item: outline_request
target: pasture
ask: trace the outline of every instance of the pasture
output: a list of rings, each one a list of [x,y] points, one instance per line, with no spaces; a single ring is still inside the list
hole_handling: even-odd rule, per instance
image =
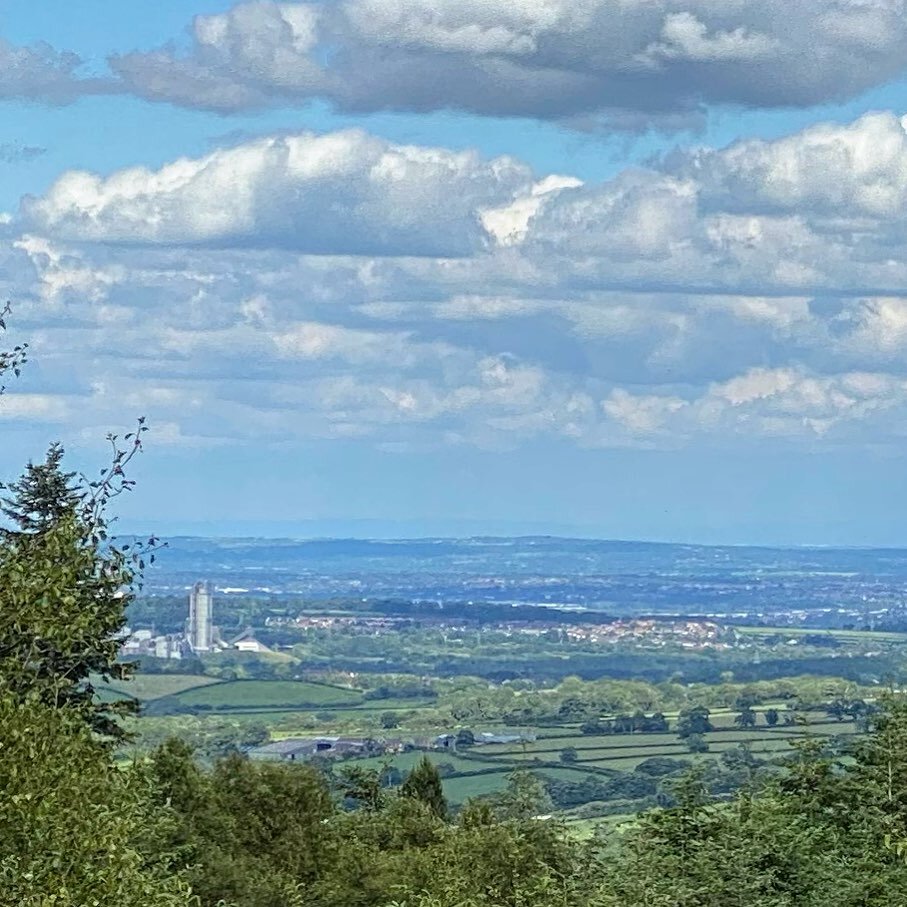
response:
[[[362,692],[356,690],[305,681],[277,680],[236,680],[188,688],[169,697],[170,701],[185,710],[256,711],[291,709],[358,706],[363,702]]]
[[[100,690],[106,690],[145,702],[168,696],[176,695],[190,689],[214,685],[220,682],[218,678],[202,675],[174,674],[145,674],[139,673],[127,681],[100,682],[96,687]]]
[[[745,744],[754,757],[768,759],[790,751],[792,742],[805,737],[825,738],[835,735],[851,735],[856,732],[853,722],[827,721],[824,712],[812,714],[813,721],[805,725],[749,728],[719,728],[707,734],[708,752],[692,755],[686,743],[672,733],[662,734],[576,735],[546,736],[527,743],[482,745],[462,748],[456,752],[438,750],[427,753],[415,752],[356,760],[355,765],[373,768],[390,766],[407,773],[425,754],[435,765],[445,765],[454,772],[442,779],[445,794],[452,805],[459,806],[470,798],[499,791],[506,786],[508,774],[518,768],[527,768],[542,776],[562,781],[581,782],[592,772],[606,778],[613,772],[632,772],[643,762],[654,757],[665,757],[692,762],[711,762],[719,759],[722,754]],[[561,753],[568,748],[576,750],[576,762],[561,762]]]

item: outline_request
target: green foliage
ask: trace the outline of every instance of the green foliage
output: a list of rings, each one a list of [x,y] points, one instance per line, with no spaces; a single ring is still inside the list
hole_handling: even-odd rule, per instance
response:
[[[144,566],[145,546],[134,550],[109,544],[104,509],[110,498],[131,487],[123,468],[140,448],[140,431],[127,437],[129,446],[121,450],[112,436],[113,460],[98,481],[76,485],[72,474],[62,471],[62,447],[52,446],[43,464],[29,464],[22,478],[8,486],[1,510],[9,522],[0,535],[0,674],[7,693],[23,701],[37,698],[49,706],[76,711],[96,732],[115,738],[122,735],[116,718],[135,708],[133,700],[97,700],[90,679],[93,675],[121,681],[129,677],[130,667],[118,662],[119,643],[117,635],[124,625],[124,610],[136,578],[136,570]]]
[[[497,815],[504,820],[523,820],[532,819],[539,815],[552,813],[554,806],[543,781],[534,773],[523,770],[516,770],[508,775],[507,788],[489,799]]]
[[[458,748],[469,747],[475,745],[475,734],[469,729],[463,728],[456,733],[455,744]]]
[[[436,816],[441,819],[446,819],[448,809],[446,800],[443,793],[442,780],[438,767],[425,756],[420,761],[407,777],[401,789],[403,795],[417,800],[422,803]]]
[[[400,723],[398,714],[395,712],[390,711],[384,712],[380,715],[380,723],[382,728],[388,730],[398,728]]]
[[[707,752],[710,748],[709,744],[703,735],[698,733],[693,733],[686,736],[685,741],[688,749],[690,753],[698,754]]]
[[[678,735],[681,739],[696,735],[703,735],[714,729],[710,717],[710,710],[702,705],[680,711],[677,728]]]
[[[734,719],[736,725],[742,728],[751,728],[756,726],[757,718],[755,711],[751,708],[745,706]]]
[[[187,886],[169,865],[174,856],[163,844],[173,823],[168,809],[151,806],[147,777],[138,769],[119,770],[76,714],[3,694],[0,698],[0,903],[5,905],[79,907],[92,904],[101,907],[173,907],[190,904]]]
[[[236,754],[219,761],[209,775],[198,770],[188,748],[176,741],[169,741],[156,751],[151,761],[159,802],[169,804],[179,817],[169,845],[180,850],[187,865],[185,873],[203,904],[235,904],[244,907],[291,907],[302,903],[302,888],[316,878],[318,865],[324,854],[322,823],[333,814],[333,805],[324,779],[312,768],[299,765],[254,764]]]

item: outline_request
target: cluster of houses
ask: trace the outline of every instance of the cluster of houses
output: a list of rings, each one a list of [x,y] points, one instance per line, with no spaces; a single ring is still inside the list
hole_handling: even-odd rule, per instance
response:
[[[302,761],[313,757],[344,758],[390,754],[418,750],[456,750],[458,746],[464,746],[462,735],[448,733],[431,738],[406,740],[335,736],[323,736],[307,738],[290,738],[269,743],[250,750],[247,755],[253,760],[268,761]],[[535,740],[535,736],[526,734],[481,733],[470,736],[468,746],[478,746],[490,744],[518,744]]]

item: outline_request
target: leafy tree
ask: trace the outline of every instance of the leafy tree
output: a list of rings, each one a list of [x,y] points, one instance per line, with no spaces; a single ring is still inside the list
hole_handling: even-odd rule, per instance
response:
[[[707,752],[709,749],[709,745],[705,738],[702,734],[691,734],[684,738],[689,752],[695,754]]]
[[[0,701],[0,903],[20,907],[80,907],[87,904],[102,907],[190,907],[189,887],[170,863],[177,856],[164,845],[171,835],[172,816],[166,807],[152,805],[147,780],[139,769],[118,769],[105,746],[101,745],[76,713],[3,693]]]
[[[384,780],[384,770],[367,768],[352,763],[344,766],[334,774],[343,799],[372,812],[379,811],[387,802]]]
[[[768,727],[775,727],[779,722],[779,718],[780,718],[778,710],[769,707],[764,713],[764,718],[765,722]]]
[[[455,742],[456,747],[469,747],[475,745],[475,735],[471,730],[464,728],[458,731],[456,735]]]
[[[580,734],[592,736],[598,736],[610,733],[612,728],[609,722],[598,719],[593,719],[580,725]]]
[[[658,711],[648,718],[646,723],[645,730],[650,733],[666,733],[669,729],[669,723],[663,713]]]
[[[543,782],[533,773],[519,768],[507,776],[507,788],[489,799],[496,813],[503,819],[530,819],[540,814],[548,814],[553,810],[553,804]]]
[[[649,775],[655,777],[660,777],[673,774],[678,774],[690,768],[691,762],[688,760],[669,757],[657,756],[644,760],[637,765],[634,770],[637,773]]]
[[[751,708],[748,707],[741,710],[739,714],[735,716],[734,723],[741,728],[751,728],[755,727],[757,719],[755,711]]]
[[[703,706],[698,706],[680,712],[677,727],[678,735],[681,739],[696,735],[703,735],[713,730],[710,718],[710,710]]]
[[[399,718],[396,712],[388,711],[382,713],[380,717],[381,728],[389,730],[399,727]]]
[[[63,449],[52,445],[43,463],[30,463],[20,479],[10,484],[0,506],[7,523],[0,534],[0,673],[8,694],[23,700],[35,698],[54,708],[67,708],[79,714],[98,733],[116,739],[123,735],[116,718],[134,709],[134,701],[104,702],[97,700],[90,677],[124,680],[132,674],[132,666],[118,661],[119,633],[125,624],[125,610],[148,550],[157,544],[153,538],[146,544],[117,546],[109,542],[106,507],[111,498],[133,487],[125,475],[125,466],[141,448],[142,422],[137,431],[126,436],[123,448],[111,435],[112,462],[96,482],[78,482],[62,468]]]
[[[423,756],[421,760],[408,775],[401,788],[401,795],[415,799],[426,805],[433,814],[441,819],[446,819],[448,810],[447,803],[444,796],[441,775],[438,769],[427,756]]]
[[[572,764],[579,761],[579,754],[576,748],[572,747],[567,747],[560,752],[559,757],[560,761],[566,764]]]

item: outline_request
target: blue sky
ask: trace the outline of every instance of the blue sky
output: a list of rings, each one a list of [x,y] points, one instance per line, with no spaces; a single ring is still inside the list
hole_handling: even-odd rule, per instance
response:
[[[40,4],[0,1],[0,296],[14,301],[10,341],[30,340],[33,362],[0,400],[0,472],[10,475],[54,438],[64,439],[77,466],[98,462],[104,435],[145,414],[152,426],[136,492],[122,506],[124,525],[173,532],[394,535],[540,532],[700,541],[811,544],[905,544],[907,403],[907,4],[898,0],[745,0],[725,7],[703,0],[317,0],[308,2],[46,0]]]

